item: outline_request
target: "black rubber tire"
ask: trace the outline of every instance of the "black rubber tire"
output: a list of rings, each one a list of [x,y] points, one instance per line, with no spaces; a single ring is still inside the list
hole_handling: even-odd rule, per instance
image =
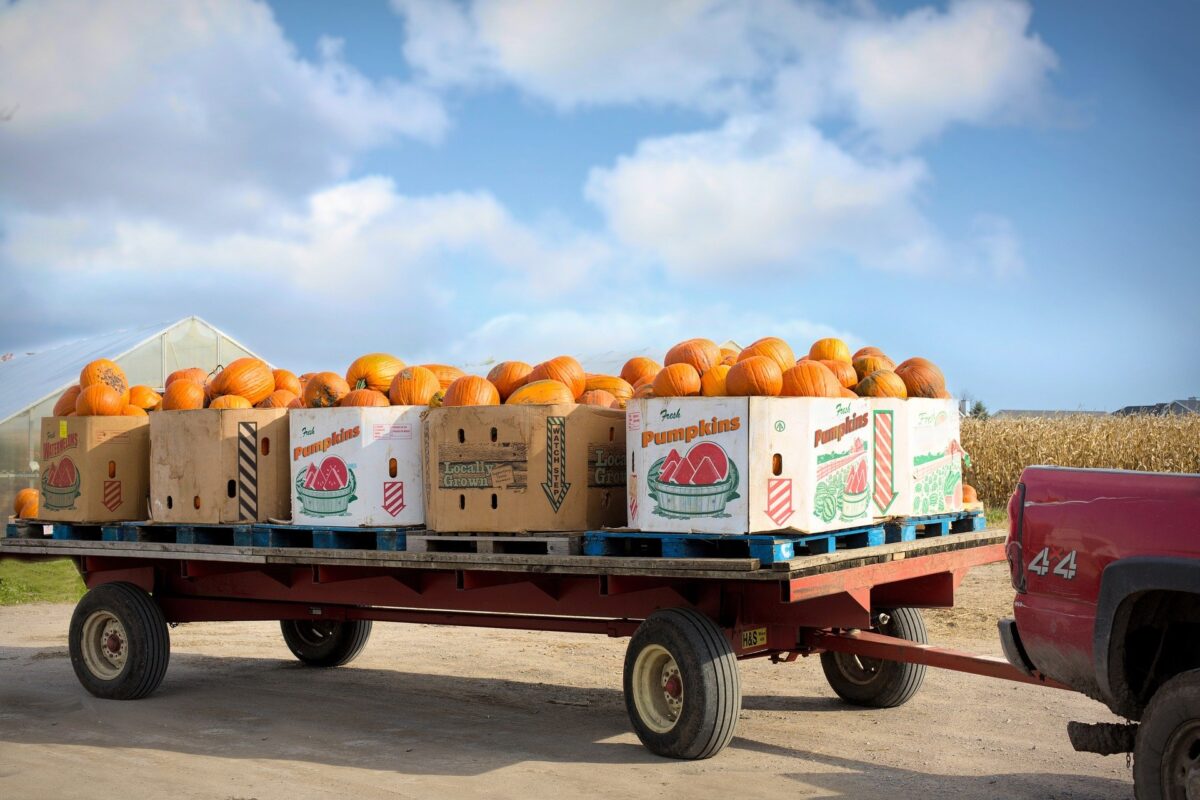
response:
[[[1200,796],[1200,670],[1191,670],[1179,674],[1167,681],[1154,693],[1143,715],[1136,735],[1133,764],[1136,800],[1174,800],[1178,798]]]
[[[350,662],[360,654],[369,639],[372,629],[372,621],[282,620],[280,624],[285,642],[297,659],[309,666],[325,668],[341,666]]]
[[[924,682],[926,666],[885,660],[859,659],[846,654],[826,652],[821,654],[821,664],[827,680],[837,695],[848,703],[871,708],[893,708],[904,704],[914,696]],[[886,623],[872,628],[873,632],[926,644],[928,640],[923,619],[917,609],[905,608],[880,610],[889,618]]]
[[[626,708],[634,730],[643,744],[654,754],[679,759],[706,759],[720,752],[732,738],[741,707],[741,688],[736,657],[723,632],[707,617],[691,609],[668,609],[655,612],[640,625],[630,640],[625,658],[623,687]],[[635,700],[633,687],[634,669],[639,654],[650,644],[666,649],[678,666],[684,701],[673,727],[665,732],[656,731],[642,719]]]
[[[167,624],[160,608],[144,590],[130,583],[111,583],[101,585],[87,592],[75,607],[69,630],[69,650],[72,666],[79,681],[88,692],[101,699],[130,700],[142,698],[154,691],[161,683],[168,667],[170,656],[170,640]],[[106,678],[92,672],[83,654],[85,626],[89,619],[99,613],[107,613],[116,619],[125,631],[127,652],[124,665],[115,677]]]

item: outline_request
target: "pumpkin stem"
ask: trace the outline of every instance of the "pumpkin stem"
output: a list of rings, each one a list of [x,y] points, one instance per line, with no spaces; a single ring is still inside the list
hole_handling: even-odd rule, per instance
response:
[[[369,388],[367,380],[364,378],[359,378],[353,388],[357,390]]]

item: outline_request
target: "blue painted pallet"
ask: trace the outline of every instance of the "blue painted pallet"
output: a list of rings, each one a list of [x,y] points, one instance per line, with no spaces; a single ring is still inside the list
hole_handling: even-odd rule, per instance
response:
[[[919,538],[949,535],[953,533],[980,531],[986,529],[986,519],[983,511],[965,511],[938,515],[920,516],[903,518],[886,523],[887,543],[914,541]]]
[[[45,530],[46,526],[42,523],[32,522],[10,522],[6,524],[5,538],[45,538],[46,534]]]
[[[839,547],[851,549],[885,544],[886,534],[883,524],[814,534],[753,534],[729,535],[611,531],[596,531],[585,533],[583,553],[590,556],[628,556],[674,558],[733,557],[757,558],[763,565],[789,560],[799,555],[814,555],[835,552]]]
[[[407,535],[423,528],[345,528],[302,526],[287,524],[169,524],[139,521],[96,524],[55,523],[50,526],[52,538],[60,540],[123,542],[151,542],[196,545],[371,550],[401,552],[406,550]],[[12,538],[29,538],[29,526],[23,523],[8,523],[5,535]]]
[[[126,522],[118,524],[103,526],[103,539],[107,541],[171,543],[193,545],[214,545],[225,546],[234,545],[238,530],[248,530],[250,525],[204,524],[168,524],[148,522]]]

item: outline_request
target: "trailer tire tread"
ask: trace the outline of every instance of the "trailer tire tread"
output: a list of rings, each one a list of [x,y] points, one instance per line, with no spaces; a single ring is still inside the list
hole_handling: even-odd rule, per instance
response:
[[[821,655],[822,668],[831,687],[844,700],[852,704],[872,708],[893,708],[903,705],[915,695],[922,685],[927,671],[926,666],[899,662],[883,661],[876,678],[865,684],[854,683],[845,676],[839,663],[840,654],[826,652]],[[890,617],[887,634],[923,644],[928,642],[927,630],[919,610],[914,608],[902,607],[886,610]]]
[[[72,666],[81,684],[92,694],[103,699],[134,700],[150,695],[161,684],[170,663],[170,639],[166,621],[161,609],[151,596],[139,587],[128,583],[115,582],[101,585],[87,592],[77,605],[71,621],[69,633],[69,649]],[[99,610],[106,610],[118,619],[125,629],[130,650],[122,673],[112,680],[105,680],[92,674],[86,665],[82,652],[82,628],[87,617]]]
[[[321,668],[330,668],[342,666],[351,662],[362,652],[370,637],[372,630],[372,620],[349,620],[337,622],[335,630],[329,640],[321,645],[315,646],[304,639],[297,629],[298,625],[311,622],[307,620],[281,620],[280,624],[283,637],[289,649],[298,660],[309,666]]]

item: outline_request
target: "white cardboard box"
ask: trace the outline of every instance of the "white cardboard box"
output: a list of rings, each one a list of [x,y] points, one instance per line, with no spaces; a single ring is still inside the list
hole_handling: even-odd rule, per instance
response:
[[[901,401],[872,400],[879,410],[895,408],[897,421],[903,420],[904,436],[897,437],[896,460],[896,505],[890,511],[891,515],[922,516],[962,511],[962,477],[959,412],[955,401],[916,398]]]
[[[341,527],[375,527],[423,525],[425,521],[421,459],[421,413],[426,406],[395,406],[386,408],[364,407],[290,410],[290,443],[292,523]]]
[[[861,399],[732,397],[640,399],[627,407],[627,483],[630,527],[646,531],[738,534],[782,530],[814,533],[872,524],[876,515],[872,500],[875,441],[871,400]],[[904,429],[892,414],[892,439]]]

